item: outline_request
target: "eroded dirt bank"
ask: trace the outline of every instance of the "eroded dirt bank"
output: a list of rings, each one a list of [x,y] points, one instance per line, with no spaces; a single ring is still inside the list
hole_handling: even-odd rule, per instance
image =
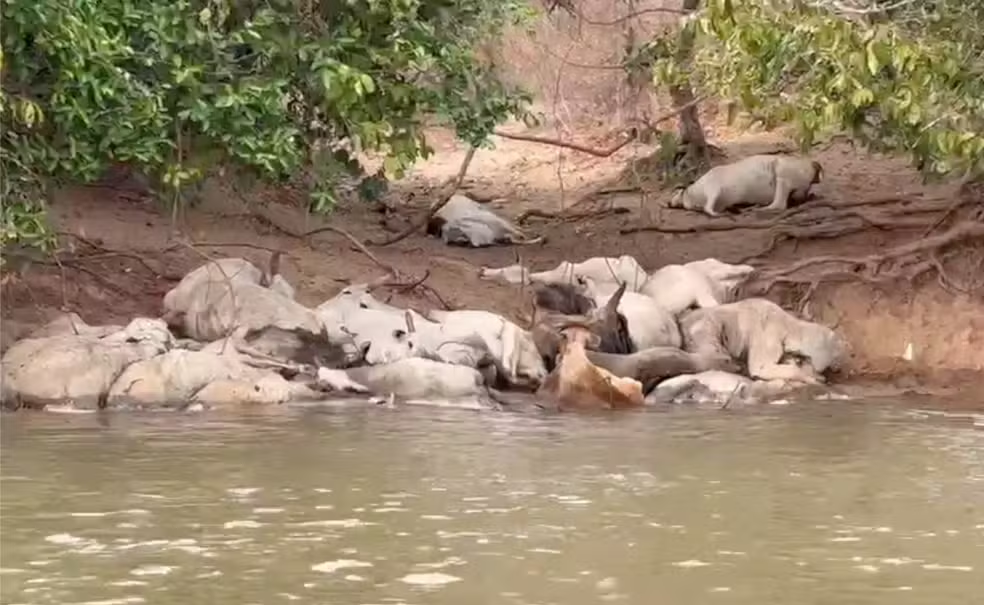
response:
[[[510,265],[518,259],[539,269],[594,256],[633,255],[648,269],[712,256],[727,262],[750,260],[783,281],[779,271],[794,262],[822,255],[863,259],[900,245],[936,237],[964,215],[946,212],[959,193],[953,185],[926,186],[902,160],[864,155],[847,147],[832,146],[814,154],[826,171],[815,208],[770,224],[741,229],[708,226],[711,218],[663,208],[667,193],[656,189],[587,196],[611,183],[627,164],[652,150],[633,145],[605,160],[565,151],[559,165],[557,148],[499,139],[495,150],[478,151],[463,189],[513,218],[527,210],[584,212],[622,208],[618,212],[576,220],[530,217],[523,226],[548,240],[542,245],[474,250],[450,247],[419,233],[387,247],[368,247],[379,262],[418,278],[428,271],[427,289],[393,293],[394,299],[419,308],[439,305],[438,296],[455,307],[493,310],[523,321],[529,301],[518,288],[478,279],[479,267]],[[207,185],[201,202],[175,224],[148,196],[122,183],[64,190],[51,211],[63,244],[75,252],[62,256],[61,266],[35,263],[22,267],[22,275],[8,277],[2,288],[3,338],[5,345],[64,309],[76,311],[90,324],[119,322],[137,315],[157,316],[163,295],[187,271],[213,257],[242,256],[262,262],[273,248],[288,253],[282,271],[298,290],[301,302],[318,305],[349,280],[364,280],[384,274],[379,264],[337,233],[327,232],[304,239],[296,236],[326,223],[345,230],[359,240],[384,238],[405,227],[432,198],[436,187],[456,172],[464,152],[446,132],[431,137],[438,154],[393,188],[387,200],[392,212],[367,204],[342,206],[328,222],[299,211],[304,195],[291,189],[268,189],[245,200],[217,181]],[[853,381],[898,390],[964,391],[984,384],[984,307],[984,237],[971,237],[962,245],[937,257],[948,266],[943,281],[934,267],[915,279],[874,286],[864,281],[888,271],[904,274],[921,268],[897,263],[813,264],[792,275],[802,284],[777,284],[767,296],[842,331],[853,343]],[[775,136],[735,140],[724,148],[734,157],[782,145]],[[834,281],[812,288],[812,279],[821,271],[837,271]],[[646,231],[625,233],[644,225],[657,225],[674,233]],[[855,233],[835,237],[838,224]],[[975,199],[966,204],[971,211],[984,200]],[[928,234],[927,226],[946,219]]]

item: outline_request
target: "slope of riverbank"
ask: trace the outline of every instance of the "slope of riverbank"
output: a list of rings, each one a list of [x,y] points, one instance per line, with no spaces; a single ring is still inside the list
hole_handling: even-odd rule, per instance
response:
[[[917,270],[901,256],[885,263],[861,262],[903,244],[931,241],[964,215],[947,211],[960,194],[954,185],[925,185],[903,160],[866,155],[837,144],[813,154],[825,167],[814,210],[797,211],[774,223],[756,219],[715,219],[662,207],[669,192],[654,189],[590,195],[611,185],[627,165],[653,151],[638,144],[602,160],[591,156],[533,143],[496,139],[496,149],[478,151],[462,188],[513,218],[530,209],[554,214],[564,208],[580,218],[527,218],[524,227],[547,238],[544,245],[475,250],[449,247],[420,233],[389,246],[370,246],[371,258],[338,233],[326,232],[304,239],[298,235],[325,224],[339,228],[359,239],[382,238],[404,228],[457,171],[465,150],[446,132],[433,132],[431,139],[437,153],[391,189],[386,213],[372,204],[345,204],[328,219],[304,216],[302,192],[284,188],[254,192],[246,201],[220,182],[208,183],[198,207],[190,208],[176,224],[144,193],[124,183],[63,190],[51,211],[63,245],[74,251],[55,263],[23,265],[21,275],[8,277],[2,288],[3,339],[5,344],[66,308],[78,312],[89,323],[119,322],[137,315],[157,315],[162,296],[186,271],[212,257],[236,255],[262,262],[273,248],[287,252],[283,270],[305,304],[318,304],[350,280],[364,280],[384,274],[381,264],[418,278],[428,272],[427,287],[394,293],[394,300],[420,307],[440,305],[439,298],[456,307],[490,309],[521,320],[529,304],[516,288],[477,279],[478,268],[523,262],[541,269],[598,255],[633,255],[648,269],[712,256],[729,263],[750,258],[778,282],[794,278],[799,284],[779,283],[766,295],[842,331],[853,342],[855,375],[904,388],[956,388],[981,383],[984,372],[984,306],[980,281],[984,247],[981,236],[929,260],[947,263],[945,280],[935,267],[915,278],[873,285],[874,277]],[[738,138],[723,146],[732,157],[789,146],[774,135]],[[778,274],[793,262],[820,256],[859,258],[858,263],[808,263],[800,273]],[[816,268],[837,272],[832,281],[844,281],[847,273],[861,274],[842,283],[814,282]],[[653,224],[668,232],[629,231]],[[926,228],[942,221],[930,234]]]

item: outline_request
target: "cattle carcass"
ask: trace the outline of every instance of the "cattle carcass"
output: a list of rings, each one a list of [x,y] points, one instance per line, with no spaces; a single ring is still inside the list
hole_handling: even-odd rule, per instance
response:
[[[405,400],[450,400],[486,396],[488,392],[482,374],[473,368],[420,358],[405,358],[388,363],[351,368],[343,370],[322,368],[318,370],[317,380],[322,387],[340,391],[367,392],[379,395],[393,395]]]
[[[43,408],[47,405],[69,403],[81,408],[103,407],[111,387],[119,376],[131,364],[162,354],[173,346],[174,340],[164,321],[158,319],[136,318],[122,329],[104,335],[98,330],[81,330],[79,334],[65,334],[40,338],[30,338],[19,341],[9,348],[2,359],[2,399],[6,405]]]
[[[719,406],[760,403],[778,396],[791,389],[790,383],[783,380],[773,380],[769,381],[755,380],[727,371],[710,370],[692,374],[685,374],[666,379],[658,384],[646,397],[646,404],[669,403],[682,403],[711,404]]]
[[[600,293],[611,294],[624,282],[629,292],[640,292],[648,279],[648,274],[634,257],[624,255],[619,257],[593,257],[581,262],[575,263],[565,261],[549,271],[531,272],[520,265],[515,265],[498,269],[483,267],[480,272],[480,277],[484,279],[497,279],[511,283],[550,284],[575,284],[589,278]]]
[[[441,207],[429,221],[427,227],[428,234],[440,236],[446,244],[476,247],[485,247],[497,244],[530,244],[542,241],[538,238],[528,238],[519,228],[509,221],[501,217],[482,205],[461,194],[454,194],[443,207]]]
[[[245,405],[276,405],[291,402],[314,401],[326,398],[325,392],[314,390],[304,383],[289,381],[276,372],[266,371],[243,377],[214,380],[195,393],[191,400],[192,405],[198,404],[206,408],[222,408],[239,407]]]
[[[247,260],[240,258],[226,258],[209,261],[186,274],[179,284],[166,293],[163,302],[163,317],[173,329],[182,326],[183,316],[190,308],[195,300],[202,297],[207,288],[215,284],[251,284],[269,288],[287,298],[294,300],[295,290],[279,273],[281,253],[273,252],[267,270],[262,270]]]
[[[441,327],[437,330],[446,337],[474,334],[481,339],[495,364],[499,376],[511,386],[537,386],[545,377],[547,372],[533,339],[529,332],[501,316],[487,311],[475,310],[441,311],[435,310],[428,313],[429,318],[438,322]]]
[[[681,316],[680,323],[684,338],[684,348],[692,352],[711,355],[727,353],[737,360],[746,362],[748,376],[764,380],[789,380],[812,384],[822,382],[824,372],[841,368],[846,361],[849,351],[848,343],[840,335],[825,326],[797,318],[772,302],[761,298],[750,298],[741,301],[691,311]]]
[[[180,283],[165,296],[165,317],[170,325],[177,326],[187,336],[199,341],[210,342],[234,335],[241,338],[248,332],[273,326],[286,330],[301,330],[309,334],[321,334],[326,342],[330,337],[314,312],[293,299],[293,290],[280,276],[261,271],[243,259],[222,259],[212,261],[188,274]],[[276,270],[278,264],[271,261],[271,271]]]
[[[586,347],[597,347],[600,339],[589,324],[571,322],[560,327],[561,341],[557,365],[544,381],[537,393],[538,397],[551,401],[561,410],[595,410],[632,408],[642,406],[644,402],[641,383],[631,378],[620,378],[610,372],[591,363],[586,354]]]
[[[790,200],[805,201],[812,186],[820,182],[823,172],[822,167],[818,162],[802,157],[763,154],[750,156],[734,162],[714,167],[688,186],[677,188],[669,203],[669,207],[700,211],[710,216],[718,216],[729,208],[741,205],[767,206],[766,210],[785,210]]]
[[[691,308],[706,308],[733,301],[738,287],[745,282],[756,269],[748,265],[730,265],[711,258],[680,265],[676,264],[667,265],[653,272],[641,292],[656,301],[664,309],[675,316]]]
[[[405,310],[379,300],[371,293],[376,289],[388,283],[392,279],[392,275],[387,275],[371,282],[350,284],[341,289],[337,294],[315,308],[315,312],[324,323],[329,324],[333,323],[343,324],[349,315],[361,309],[368,309],[380,311],[385,311],[402,316]],[[430,321],[423,315],[409,308],[409,311],[416,322],[425,322]]]
[[[324,351],[324,343],[319,341],[309,344],[299,341],[303,334],[268,327],[243,339],[229,338],[210,343],[199,350],[177,349],[130,365],[115,382],[110,390],[107,402],[111,407],[164,407],[200,403],[210,407],[225,405],[237,393],[248,393],[241,403],[257,403],[278,404],[287,401],[318,399],[324,395],[300,383],[289,382],[283,376],[313,375],[316,367],[326,364],[339,363],[336,346]]]
[[[660,346],[680,347],[682,342],[679,328],[675,316],[651,297],[637,292],[625,292],[618,303],[617,311],[625,320],[632,344],[632,352]],[[598,307],[604,307],[611,299],[613,295],[597,287],[590,278],[584,278],[585,290]]]

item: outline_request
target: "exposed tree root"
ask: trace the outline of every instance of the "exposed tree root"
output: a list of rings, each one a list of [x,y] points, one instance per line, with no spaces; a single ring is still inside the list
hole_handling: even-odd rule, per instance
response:
[[[630,212],[629,208],[619,207],[577,212],[569,211],[552,212],[535,209],[529,209],[519,214],[516,219],[516,223],[523,224],[531,218],[535,218],[552,219],[567,222],[574,222],[582,220],[597,218],[612,215],[626,214]]]
[[[685,226],[665,225],[648,225],[621,228],[623,234],[650,231],[674,234],[746,230],[771,231],[769,243],[761,250],[737,260],[742,263],[756,264],[763,262],[762,258],[776,249],[780,243],[791,241],[833,239],[873,229],[884,231],[918,229],[926,229],[928,222],[924,215],[943,213],[932,229],[946,222],[966,200],[959,200],[957,204],[941,199],[912,201],[892,197],[837,205],[814,201],[789,209],[770,219],[765,220],[745,217],[713,219],[701,224]],[[881,212],[868,212],[874,208],[882,208]],[[757,212],[751,211],[753,217]]]
[[[945,200],[909,201],[894,197],[836,205],[820,201],[812,201],[786,210],[770,218],[747,218],[767,216],[764,210],[750,210],[745,216],[711,219],[702,224],[682,226],[660,224],[623,227],[618,231],[622,234],[652,232],[676,234],[728,231],[744,229],[751,230],[766,230],[778,227],[808,228],[852,218],[878,229],[889,229],[901,227],[897,219],[915,214],[934,213],[949,208],[950,202]],[[893,204],[899,206],[877,214],[861,212],[858,208],[868,208]],[[678,212],[693,212],[674,209],[669,209]],[[924,220],[919,226],[926,225]]]
[[[778,284],[807,285],[811,288],[803,298],[809,297],[820,282],[841,281],[859,281],[874,285],[879,285],[900,280],[913,280],[927,273],[935,271],[939,285],[948,292],[969,294],[980,290],[984,284],[978,283],[961,285],[948,274],[944,263],[955,255],[950,249],[957,245],[971,242],[984,243],[984,222],[968,220],[959,223],[939,235],[923,237],[906,244],[897,246],[884,253],[862,257],[820,256],[803,259],[785,266],[760,270],[749,288],[756,293],[767,293]]]

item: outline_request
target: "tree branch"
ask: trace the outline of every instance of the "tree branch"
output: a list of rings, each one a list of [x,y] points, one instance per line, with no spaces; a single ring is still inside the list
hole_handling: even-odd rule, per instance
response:
[[[416,224],[414,224],[402,232],[390,238],[378,242],[370,240],[366,242],[368,245],[379,246],[387,246],[400,241],[406,238],[419,230],[424,229],[435,214],[449,202],[456,192],[460,189],[470,164],[474,157],[476,151],[476,147],[470,147],[467,152],[461,164],[458,172],[450,184],[450,188],[439,203],[432,204],[425,216]]]
[[[627,132],[628,138],[607,149],[598,149],[578,144],[540,136],[516,134],[505,132],[499,129],[493,131],[494,135],[508,139],[538,143],[570,149],[601,158],[609,157],[633,141],[639,138],[639,132],[637,128],[632,128]],[[656,125],[673,118],[703,101],[707,96],[700,96],[685,104],[659,116],[646,124],[647,130],[654,130]]]

